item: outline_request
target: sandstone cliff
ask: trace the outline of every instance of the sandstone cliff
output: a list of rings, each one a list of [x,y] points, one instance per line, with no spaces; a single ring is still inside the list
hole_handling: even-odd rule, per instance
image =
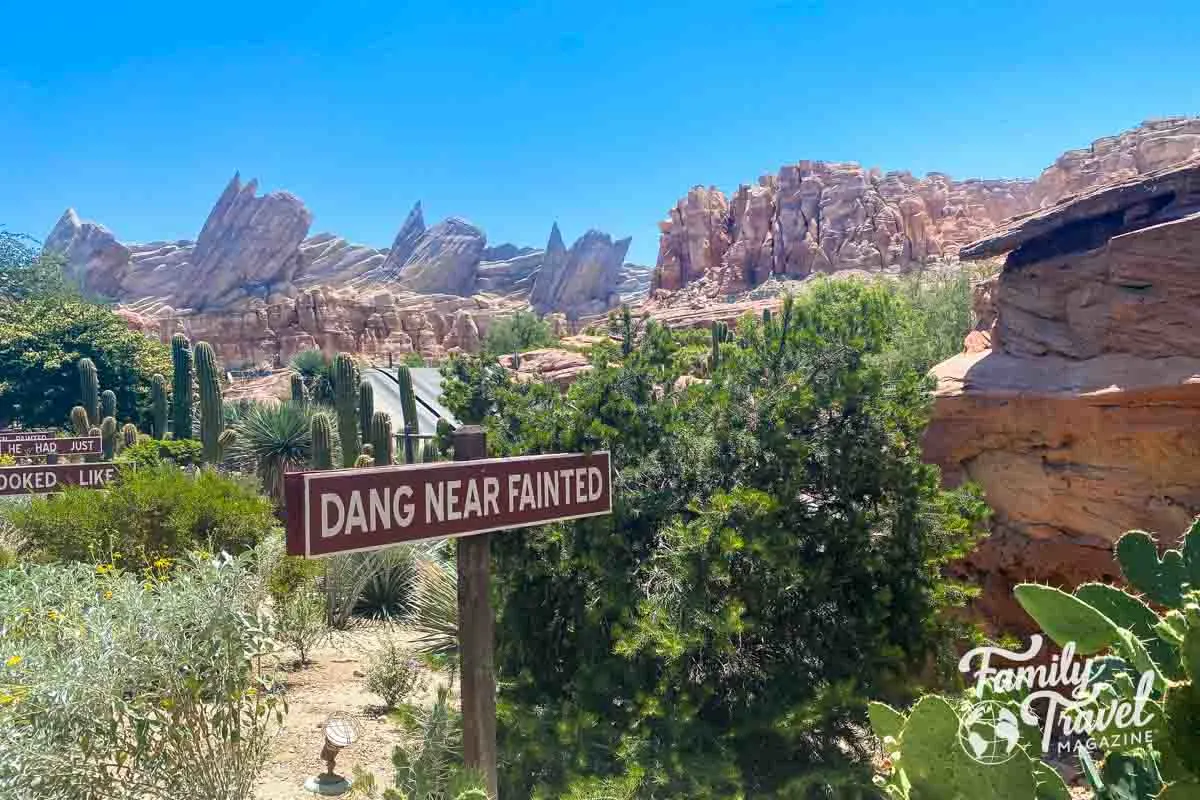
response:
[[[1120,135],[1097,140],[1088,148],[1063,154],[1035,180],[955,180],[938,172],[919,179],[906,172],[883,173],[854,164],[802,161],[760,178],[756,185],[742,185],[728,198],[716,188],[695,187],[679,201],[660,225],[661,237],[653,288],[674,291],[703,278],[710,296],[735,293],[760,284],[772,274],[797,277],[846,269],[891,270],[957,256],[959,248],[980,237],[1011,216],[1047,206],[1065,196],[1105,182],[1143,174],[1190,158],[1200,151],[1200,118],[1172,118],[1147,122]]]
[[[981,484],[996,515],[993,535],[967,560],[966,569],[984,575],[983,613],[1001,626],[1021,628],[1028,622],[1010,596],[1013,582],[1033,579],[1063,585],[1119,575],[1109,557],[1112,544],[1124,531],[1139,528],[1156,532],[1170,545],[1200,509],[1200,269],[1200,163],[1193,162],[1102,187],[1016,219],[989,238],[963,249],[963,258],[984,258],[1009,252],[1002,273],[976,293],[982,324],[968,339],[966,352],[938,365],[934,415],[926,437],[925,456],[941,466],[947,482],[969,479]]]

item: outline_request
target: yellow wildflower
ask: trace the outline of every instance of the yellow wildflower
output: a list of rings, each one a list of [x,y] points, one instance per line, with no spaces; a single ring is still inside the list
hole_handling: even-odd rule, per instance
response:
[[[103,595],[103,598],[107,600],[112,598],[114,596],[113,595],[112,591],[105,591]]]
[[[16,667],[22,662],[23,658],[18,655],[13,655],[6,660],[5,665],[8,667]]]
[[[48,611],[47,617],[50,621],[55,622],[59,620],[62,616],[56,610],[52,609]]]

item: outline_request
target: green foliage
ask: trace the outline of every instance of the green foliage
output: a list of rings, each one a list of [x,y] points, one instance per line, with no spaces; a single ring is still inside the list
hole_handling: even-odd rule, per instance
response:
[[[274,608],[274,628],[276,640],[297,654],[298,663],[302,666],[309,664],[312,650],[328,638],[330,632],[327,623],[327,613],[324,599],[314,587],[301,583],[297,590],[283,597]]]
[[[461,755],[461,719],[455,711],[451,700],[449,687],[439,685],[433,707],[418,715],[413,743],[396,747],[393,752],[393,763],[395,771],[393,788],[384,791],[384,800],[487,800],[487,794],[481,777],[468,771],[463,767]]]
[[[269,502],[247,483],[206,470],[192,477],[169,463],[122,470],[121,481],[104,492],[68,486],[59,494],[31,498],[28,504],[7,506],[1,514],[28,541],[33,551],[48,559],[91,562],[116,560],[133,569],[151,564],[160,557],[175,557],[192,550],[222,551],[238,554],[250,548],[278,526]],[[134,449],[149,446],[140,442]]]
[[[423,368],[427,366],[425,358],[418,352],[412,352],[405,354],[401,362],[404,365],[413,368]]]
[[[367,690],[381,697],[386,707],[392,709],[411,696],[424,688],[426,681],[423,665],[413,655],[408,648],[393,635],[384,635],[375,650],[368,657],[365,670]]]
[[[293,371],[301,377],[305,387],[305,393],[309,401],[324,405],[332,405],[334,401],[332,378],[332,365],[330,360],[322,351],[314,349],[299,352],[294,356],[289,365]]]
[[[1079,654],[1090,655],[1110,647],[1117,639],[1118,626],[1092,606],[1074,596],[1056,588],[1035,584],[1020,584],[1014,588],[1014,595],[1023,608],[1035,619],[1050,638],[1060,645],[1075,641]]]
[[[581,777],[616,778],[641,771],[654,797],[795,797],[798,785],[860,786],[869,774],[870,748],[861,735],[869,696],[906,702],[920,682],[955,673],[951,644],[963,631],[944,612],[964,603],[968,592],[942,577],[941,567],[974,545],[984,509],[976,492],[943,493],[936,470],[922,462],[920,445],[929,410],[928,385],[920,373],[887,360],[901,301],[884,285],[816,280],[802,297],[787,299],[768,325],[749,317],[738,325],[737,346],[721,345],[721,367],[709,381],[675,392],[681,350],[694,344],[709,353],[711,332],[676,333],[648,321],[624,357],[617,347],[597,347],[590,370],[567,389],[510,381],[486,359],[451,359],[444,401],[463,422],[484,422],[493,455],[610,450],[615,488],[613,515],[520,531],[493,540],[502,771],[501,796],[555,796]]]
[[[190,439],[174,440],[141,439],[133,445],[122,450],[120,456],[121,462],[128,462],[137,467],[154,467],[163,462],[167,462],[183,467],[198,465],[201,461],[202,450],[200,443]]]
[[[257,474],[266,492],[276,504],[283,504],[284,473],[302,469],[308,465],[313,455],[312,424],[317,415],[310,407],[284,403],[258,403],[250,407],[233,429],[237,437],[229,457],[234,464]]]
[[[332,373],[332,381],[335,407],[337,414],[338,432],[343,454],[343,466],[350,467],[356,464],[360,450],[360,441],[358,427],[358,407],[357,390],[360,382],[358,370],[351,355],[339,353],[333,358]]]
[[[316,580],[324,573],[324,566],[321,561],[295,556],[282,555],[273,561],[267,574],[266,584],[269,595],[277,605],[281,604],[292,595],[314,589],[316,585]]]
[[[0,302],[20,302],[43,299],[79,299],[78,289],[65,275],[61,258],[44,254],[36,240],[26,235],[0,230]]]
[[[203,456],[206,463],[214,464],[219,462],[221,458],[219,439],[224,428],[225,418],[220,385],[220,372],[215,352],[207,342],[198,342],[194,349],[196,379],[198,388],[200,413],[199,417],[200,437],[203,448]]]
[[[214,561],[187,561],[165,582],[81,564],[32,566],[0,572],[0,619],[6,621],[0,656],[0,796],[28,800],[57,800],[61,798],[135,798],[150,800],[248,799],[266,760],[273,732],[285,707],[270,678],[255,669],[255,658],[270,649],[269,633],[258,613],[259,598],[254,574],[237,561],[221,559]]]
[[[190,340],[180,332],[172,337],[171,347],[173,371],[172,410],[172,430],[175,439],[191,439],[193,432],[193,370],[194,362]]]
[[[1130,583],[1153,601],[1170,608],[1180,608],[1182,597],[1188,588],[1200,589],[1200,523],[1194,523],[1184,538],[1184,547],[1180,550],[1171,549],[1164,552],[1160,558],[1153,536],[1141,531],[1131,531],[1122,536],[1116,547],[1116,555],[1121,564],[1123,574]]]
[[[989,275],[989,267],[966,267],[947,275],[919,273],[896,280],[888,280],[883,284],[897,301],[897,311],[890,337],[892,344],[885,358],[891,362],[924,372],[946,358],[961,352],[964,338],[975,324],[972,286],[976,281]]]
[[[102,439],[103,453],[103,457],[105,461],[110,461],[114,458],[118,445],[118,436],[119,430],[116,420],[111,416],[107,416],[102,421],[100,427],[100,434]]]
[[[117,403],[115,394],[111,389],[107,389],[100,393],[100,418],[113,417],[117,417]]]
[[[394,443],[390,416],[382,411],[375,411],[369,423],[370,438],[373,450],[374,464],[379,466],[391,465],[394,460]]]
[[[96,371],[97,394],[83,405],[89,410],[89,424],[100,424],[98,385],[110,386],[117,394],[119,416],[139,421],[148,406],[150,376],[166,367],[164,346],[130,329],[124,320],[108,308],[65,295],[36,295],[24,298],[20,302],[0,301],[0,420],[17,420],[30,428],[64,425],[72,407],[80,403],[81,385],[80,361],[89,358]]]
[[[151,379],[151,421],[150,428],[151,436],[158,439],[165,439],[168,432],[168,389],[165,377],[161,374],[154,374]]]
[[[553,333],[550,323],[532,312],[520,311],[512,315],[493,320],[489,325],[483,344],[484,351],[495,356],[545,347],[553,346],[557,340]]]
[[[312,414],[310,422],[310,436],[312,449],[311,466],[315,469],[333,469],[333,433],[329,415],[322,412]]]
[[[93,424],[98,423],[103,417],[99,396],[99,381],[95,364],[91,359],[85,357],[78,362],[78,369],[80,382],[81,402],[88,415],[88,420]]]
[[[1066,785],[1056,771],[1032,758],[1020,747],[1011,759],[999,764],[982,764],[967,755],[958,738],[961,717],[947,700],[937,695],[927,695],[917,702],[907,717],[885,705],[872,703],[870,716],[875,732],[883,741],[887,766],[880,782],[887,796],[899,800],[957,800],[968,797],[991,800],[1068,798]]]

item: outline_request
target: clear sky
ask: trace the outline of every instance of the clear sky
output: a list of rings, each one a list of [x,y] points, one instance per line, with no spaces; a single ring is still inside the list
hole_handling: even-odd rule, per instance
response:
[[[122,241],[193,238],[232,172],[299,195],[315,215],[313,231],[328,230],[369,245],[387,246],[414,201],[422,199],[428,221],[457,214],[485,228],[491,240],[542,246],[555,219],[569,242],[591,226],[634,239],[630,260],[653,264],[657,250],[657,222],[689,187],[700,182],[729,189],[797,159],[853,160],[887,169],[940,170],[958,177],[1034,176],[1060,152],[1157,116],[1200,113],[1200,4],[1194,3],[855,2],[633,2],[423,3],[308,0],[177,3],[12,2],[0,14],[0,225],[43,238],[67,205],[112,229]]]

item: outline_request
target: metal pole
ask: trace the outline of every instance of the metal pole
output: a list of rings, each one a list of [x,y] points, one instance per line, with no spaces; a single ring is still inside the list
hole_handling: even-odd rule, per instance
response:
[[[459,537],[457,548],[457,590],[464,762],[467,767],[477,769],[484,775],[489,798],[498,798],[494,656],[494,618],[490,600],[490,533]],[[453,433],[454,461],[468,461],[487,457],[485,434],[480,426],[462,426]]]

